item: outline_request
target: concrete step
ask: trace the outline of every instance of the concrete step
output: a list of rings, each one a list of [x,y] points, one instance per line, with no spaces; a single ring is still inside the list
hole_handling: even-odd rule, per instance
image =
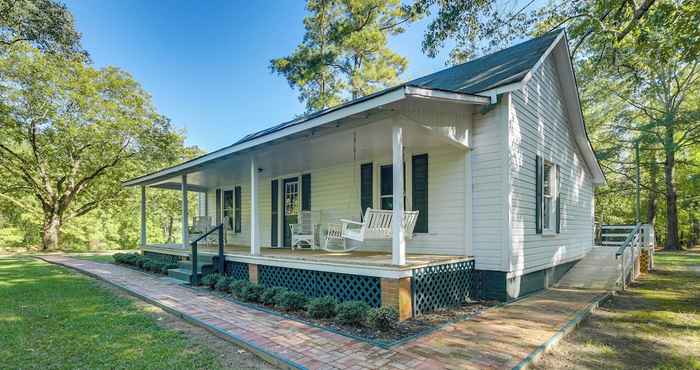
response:
[[[181,281],[191,284],[193,275],[191,270],[187,269],[179,268],[177,269],[172,269],[168,270],[168,276]],[[200,273],[200,278],[202,274]]]

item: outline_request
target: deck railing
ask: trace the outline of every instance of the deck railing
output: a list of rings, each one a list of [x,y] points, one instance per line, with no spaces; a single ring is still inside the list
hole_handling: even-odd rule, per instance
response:
[[[192,278],[193,285],[199,285],[198,256],[198,242],[206,238],[214,232],[218,230],[218,273],[223,274],[225,270],[224,251],[224,239],[223,235],[224,225],[225,224],[221,223],[203,234],[190,243],[191,247]]]

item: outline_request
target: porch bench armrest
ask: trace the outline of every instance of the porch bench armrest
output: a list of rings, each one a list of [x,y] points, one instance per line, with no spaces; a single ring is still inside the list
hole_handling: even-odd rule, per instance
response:
[[[345,224],[352,224],[361,226],[364,224],[361,222],[355,221],[344,219],[340,219],[341,222]]]

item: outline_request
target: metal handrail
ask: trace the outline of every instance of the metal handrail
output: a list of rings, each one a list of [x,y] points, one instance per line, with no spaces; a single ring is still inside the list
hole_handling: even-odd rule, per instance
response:
[[[623,243],[618,249],[616,253],[616,258],[624,254],[625,249],[631,244],[637,234],[640,232],[641,228],[641,223],[637,223],[634,229],[629,234]]]
[[[199,285],[199,280],[197,255],[198,243],[200,241],[207,237],[215,231],[218,231],[218,273],[223,274],[225,270],[224,251],[223,234],[224,226],[223,222],[208,231],[190,243],[191,247],[191,251],[192,257],[191,256],[192,270],[192,281],[193,285]]]

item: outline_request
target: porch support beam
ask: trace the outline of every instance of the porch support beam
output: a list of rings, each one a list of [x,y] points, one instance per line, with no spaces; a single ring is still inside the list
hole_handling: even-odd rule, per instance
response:
[[[182,243],[184,248],[189,248],[189,226],[188,221],[189,213],[188,192],[187,179],[187,175],[183,174],[181,177],[182,208]]]
[[[140,244],[143,248],[147,243],[147,226],[146,219],[147,221],[146,206],[146,187],[142,185],[140,188],[141,192],[140,203]]]
[[[405,235],[403,226],[404,220],[404,161],[403,154],[404,150],[403,141],[403,128],[397,125],[392,128],[392,143],[393,197],[392,234],[392,263],[395,265],[404,265],[406,262],[406,255],[405,251],[406,247]]]
[[[251,229],[250,242],[250,254],[254,256],[259,256],[260,254],[259,226],[258,213],[258,196],[257,192],[258,188],[258,170],[254,156],[251,160],[250,174],[251,178],[251,188],[250,192],[251,196],[251,216],[250,225]]]

